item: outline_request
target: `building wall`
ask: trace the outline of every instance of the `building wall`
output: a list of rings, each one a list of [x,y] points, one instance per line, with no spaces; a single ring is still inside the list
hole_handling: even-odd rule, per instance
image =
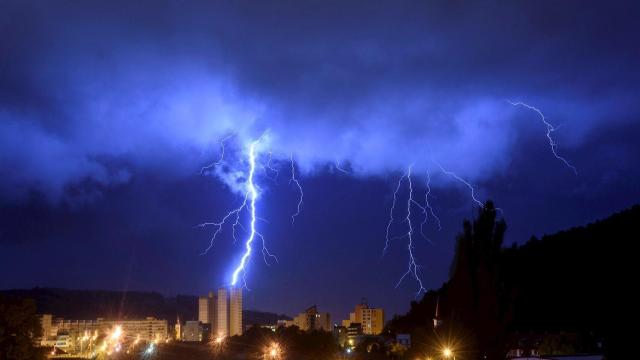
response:
[[[218,288],[217,305],[217,314],[216,329],[214,336],[229,336],[228,305],[228,292],[226,288]]]
[[[335,326],[333,329],[333,334],[334,338],[339,345],[339,346],[343,346],[343,347],[347,345],[348,338],[347,335],[347,328],[343,326]]]
[[[383,330],[384,322],[384,314],[383,309],[379,308],[362,308],[360,317],[362,319],[361,323],[363,326],[363,333],[367,335],[376,335],[380,334]]]
[[[231,288],[230,293],[230,301],[229,324],[229,335],[232,336],[238,335],[242,335],[243,330],[242,323],[242,288]]]
[[[198,300],[198,321],[199,321],[204,324],[209,324],[210,322],[210,304],[209,300],[207,296],[201,296]]]
[[[308,309],[304,312],[299,314],[293,319],[292,324],[285,322],[285,326],[289,326],[294,325],[298,327],[303,331],[320,330],[332,332],[332,328],[329,313],[322,313],[318,312],[316,307],[314,306]]]
[[[359,304],[355,306],[355,311],[350,314],[349,320],[343,320],[342,325],[346,327],[353,323],[357,323],[361,324],[363,333],[367,335],[377,335],[383,332],[384,324],[384,310],[381,308],[371,308],[366,304]]]
[[[199,297],[198,303],[199,307],[198,314],[198,318],[203,326],[204,332],[209,333],[213,336],[229,336],[240,335],[243,333],[242,312],[242,288],[219,288],[216,295],[211,291],[208,296]]]
[[[332,331],[331,321],[330,318],[330,314],[328,313],[318,313],[316,317],[315,326],[315,330],[320,330],[329,332]]]
[[[307,317],[306,313],[300,313],[295,317],[293,321],[293,325],[297,326],[299,328],[304,331],[308,330],[308,324]]]
[[[188,342],[197,342],[202,341],[203,330],[200,321],[187,321],[185,324],[182,337],[182,340]]]
[[[109,331],[117,326],[121,326],[124,338],[126,339],[133,340],[138,339],[142,341],[165,341],[168,337],[168,325],[167,320],[161,320],[150,317],[145,318],[147,319],[129,320],[102,320],[98,319],[99,327],[105,331]]]
[[[38,339],[41,346],[53,346],[55,343],[57,332],[57,328],[53,328],[53,318],[51,314],[44,314],[39,316],[42,333],[41,337]]]
[[[161,320],[150,317],[145,319],[123,320],[106,320],[102,318],[95,320],[67,320],[60,318],[52,319],[51,315],[46,314],[41,317],[41,323],[43,330],[43,337],[39,343],[43,346],[50,346],[54,345],[66,351],[74,353],[85,351],[90,343],[89,338],[92,341],[101,336],[109,334],[117,326],[121,326],[123,334],[123,341],[133,341],[137,339],[141,341],[165,341],[168,337],[168,324],[166,320]]]
[[[217,295],[210,291],[209,294],[208,298],[209,310],[209,319],[210,329],[216,329],[217,327]]]

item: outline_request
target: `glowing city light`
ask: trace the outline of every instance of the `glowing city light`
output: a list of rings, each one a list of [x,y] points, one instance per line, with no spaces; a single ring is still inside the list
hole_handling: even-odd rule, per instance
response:
[[[115,327],[110,337],[112,341],[113,340],[117,340],[121,337],[122,333],[122,327],[119,325]]]
[[[281,347],[278,343],[274,342],[267,347],[264,358],[269,359],[279,359],[283,356],[283,351]]]
[[[152,354],[155,350],[155,343],[153,342],[151,342],[148,346],[146,350],[145,351],[146,354]]]

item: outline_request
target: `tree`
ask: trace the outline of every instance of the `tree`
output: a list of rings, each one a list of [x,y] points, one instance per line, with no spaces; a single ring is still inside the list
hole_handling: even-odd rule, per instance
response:
[[[456,254],[451,270],[450,293],[448,297],[452,314],[452,321],[457,321],[469,329],[473,329],[477,339],[479,356],[500,357],[502,351],[503,337],[508,321],[508,310],[505,306],[505,297],[509,297],[504,290],[501,263],[502,247],[506,225],[503,219],[497,221],[496,210],[492,202],[488,201],[484,207],[480,209],[479,215],[473,222],[465,221],[463,227],[463,232],[458,236]]]
[[[8,297],[0,295],[0,360],[18,359],[25,360],[31,360],[44,359],[44,354],[43,350],[34,346],[35,339],[40,336],[42,332],[40,322],[36,314],[36,307],[33,300]]]

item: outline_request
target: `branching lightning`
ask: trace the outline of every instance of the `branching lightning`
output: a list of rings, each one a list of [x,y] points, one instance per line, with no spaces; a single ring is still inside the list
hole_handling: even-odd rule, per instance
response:
[[[236,217],[232,226],[232,237],[234,242],[237,240],[236,235],[236,227],[241,226],[240,221],[240,215],[242,210],[246,209],[247,205],[248,197],[249,193],[246,193],[243,201],[241,205],[237,208],[229,212],[218,222],[205,222],[198,225],[198,227],[202,227],[213,226],[217,228],[214,233],[210,239],[210,243],[208,247],[200,254],[203,255],[207,254],[209,250],[213,247],[214,242],[216,238],[222,231],[224,226],[229,218]]]
[[[557,144],[552,137],[552,133],[559,129],[559,126],[555,127],[550,123],[546,119],[543,113],[539,109],[535,107],[522,102],[516,102],[508,101],[511,105],[516,106],[521,106],[533,111],[537,113],[541,120],[545,125],[547,129],[546,135],[548,139],[551,150],[553,154],[557,159],[561,161],[568,167],[577,175],[577,169],[567,160],[561,156],[557,152]]]
[[[337,170],[345,174],[349,175],[350,173],[349,171],[345,169],[340,166],[340,162],[337,158],[334,165],[334,166],[336,170]]]
[[[395,209],[395,205],[396,207],[398,193],[400,189],[403,178],[406,176],[403,174],[398,181],[397,186],[393,194],[393,200],[392,205],[390,209],[389,221],[387,225],[386,232],[385,245],[383,249],[383,256],[385,255],[388,248],[392,239],[390,237],[390,229],[394,220],[394,216],[393,216]]]
[[[290,185],[292,182],[295,184],[299,191],[300,196],[299,199],[296,212],[291,216],[293,225],[295,223],[295,219],[300,213],[304,195],[302,187],[299,181],[296,177],[295,172],[295,167],[292,153],[290,157],[291,169],[291,177],[289,181]]]
[[[243,253],[233,271],[230,283],[234,287],[242,277],[243,287],[246,287],[247,267],[252,255],[254,243],[257,237],[262,243],[262,254],[265,264],[270,265],[270,258],[278,263],[278,258],[267,250],[264,236],[257,228],[257,221],[267,221],[257,216],[257,202],[260,195],[260,188],[256,183],[256,164],[264,170],[264,176],[275,181],[279,174],[278,163],[272,167],[273,156],[270,151],[268,155],[259,153],[258,146],[262,136],[248,145],[248,171],[240,172],[247,177],[240,184],[243,195],[241,204],[236,208],[228,212],[221,220],[202,223],[200,227],[215,227],[208,246],[202,253],[203,256],[212,248],[216,239],[223,231],[226,226],[231,226],[233,242],[237,241],[237,227],[241,228],[246,236]],[[440,231],[442,224],[431,203],[432,194],[431,181],[431,173],[427,169],[424,202],[415,199],[412,176],[413,164],[400,177],[393,193],[393,200],[389,213],[389,220],[387,224],[383,257],[395,239],[407,239],[408,264],[407,269],[398,280],[396,287],[400,286],[405,278],[410,277],[415,278],[418,287],[417,294],[426,292],[420,273],[420,267],[416,261],[414,240],[417,228],[411,220],[417,216],[411,210],[419,209],[424,217],[420,225],[420,233],[427,241],[432,242],[425,233],[425,226],[431,217]],[[577,175],[577,169],[566,159],[558,154],[558,147],[552,135],[560,128],[549,123],[539,109],[526,103],[508,101],[513,106],[520,106],[535,112],[547,128],[546,135],[553,155]],[[295,224],[296,218],[301,212],[304,201],[304,192],[296,173],[296,164],[292,153],[290,157],[290,173],[289,185],[294,184],[299,194],[296,210],[291,216],[292,224]],[[478,206],[482,207],[486,205],[476,197],[476,189],[470,182],[434,161],[442,173],[458,181],[469,189],[471,200]],[[220,159],[200,169],[202,174],[218,166],[225,164],[225,143],[234,135],[229,135],[219,140],[220,150]],[[403,185],[407,190],[406,207],[402,206],[403,219],[395,218],[395,213],[400,211],[399,201],[404,201]],[[348,168],[341,167],[340,161],[337,157],[334,163],[335,169],[345,174],[351,174]],[[392,234],[392,226],[396,223],[405,229],[398,235]],[[499,207],[495,210],[502,211]]]
[[[217,161],[210,164],[201,168],[201,174],[208,170],[209,170],[219,165],[224,161],[225,149],[225,142],[230,139],[234,135],[228,135],[218,141],[220,146],[220,157]]]
[[[444,168],[438,163],[435,164],[440,168],[443,173],[452,177],[460,182],[466,186],[470,190],[470,194],[472,199],[478,206],[483,207],[484,207],[484,203],[483,203],[476,198],[475,193],[475,188],[468,182],[453,172],[449,171]]]
[[[269,265],[268,258],[272,258],[277,262],[278,260],[276,256],[270,253],[266,246],[264,237],[257,229],[256,222],[262,219],[257,216],[256,202],[259,196],[259,189],[255,182],[255,173],[257,157],[257,147],[262,137],[250,143],[248,151],[248,172],[246,180],[244,184],[245,190],[242,203],[236,208],[230,211],[218,222],[206,222],[199,225],[201,227],[214,226],[216,229],[210,240],[209,246],[203,251],[203,255],[207,253],[212,247],[216,238],[223,230],[225,225],[232,222],[232,236],[235,243],[236,239],[236,227],[239,227],[249,234],[244,244],[245,250],[238,264],[234,270],[231,279],[231,285],[235,286],[239,279],[241,272],[244,285],[246,288],[245,274],[246,276],[246,268],[252,252],[253,242],[257,236],[262,241],[262,252],[265,263]],[[247,230],[241,223],[241,215],[245,210],[249,215],[249,227]],[[220,160],[207,167],[211,167],[221,164],[224,157],[224,142],[228,137],[221,141],[222,152]]]
[[[431,181],[431,177],[428,169],[426,173],[427,177],[426,188],[427,190],[425,194],[425,201],[424,206],[422,206],[424,217],[424,219],[420,226],[422,236],[430,242],[431,242],[424,232],[424,225],[427,223],[429,215],[435,219],[439,231],[442,230],[441,223],[439,217],[435,213],[429,201],[429,197],[431,194],[431,189],[430,185]]]
[[[411,219],[412,214],[411,211],[412,206],[416,206],[426,212],[426,208],[413,199],[413,186],[411,176],[412,166],[409,166],[406,173],[401,176],[399,180],[393,195],[393,201],[390,212],[390,218],[387,227],[387,233],[385,246],[383,250],[383,254],[386,253],[391,241],[397,237],[390,238],[390,230],[391,226],[394,221],[394,216],[393,216],[398,198],[398,194],[401,186],[404,179],[406,179],[408,184],[408,196],[406,206],[406,215],[402,222],[407,224],[407,232],[396,238],[402,238],[406,237],[409,240],[407,246],[409,258],[408,267],[407,271],[403,274],[396,285],[397,288],[408,275],[415,278],[418,284],[418,289],[417,293],[426,292],[419,274],[419,266],[415,260],[413,238],[414,231]]]
[[[396,285],[397,288],[407,276],[415,278],[418,286],[418,294],[426,291],[420,276],[420,266],[416,263],[414,238],[416,229],[412,220],[412,210],[414,206],[422,212],[424,218],[420,225],[420,233],[426,240],[431,241],[426,235],[424,228],[431,216],[440,231],[442,227],[440,219],[436,214],[430,200],[433,196],[431,186],[431,174],[427,170],[426,189],[423,203],[415,199],[412,178],[413,166],[409,166],[406,172],[400,176],[393,194],[393,201],[389,213],[389,219],[386,229],[385,245],[383,249],[383,256],[387,251],[390,245],[395,239],[407,239],[408,263],[406,272],[402,275]],[[257,229],[256,222],[262,219],[257,216],[256,204],[261,191],[255,182],[255,170],[259,155],[257,149],[260,139],[252,142],[248,149],[248,173],[244,185],[245,189],[242,203],[236,208],[228,212],[220,221],[201,223],[200,227],[212,226],[216,229],[211,237],[209,245],[201,254],[206,254],[213,246],[216,239],[223,231],[225,226],[231,224],[233,242],[237,241],[237,227],[242,228],[247,235],[244,245],[244,252],[233,272],[231,279],[231,285],[236,285],[241,275],[245,286],[246,268],[253,251],[253,243],[257,237],[262,241],[262,253],[265,263],[269,266],[269,258],[278,261],[276,256],[270,253],[266,246],[265,238]],[[577,169],[563,157],[558,154],[557,145],[552,135],[559,127],[555,127],[547,121],[543,113],[537,108],[522,102],[508,102],[513,106],[520,106],[536,112],[547,128],[546,136],[554,156],[577,174]],[[399,223],[406,224],[406,231],[399,235],[393,237],[392,228],[397,219],[393,216],[398,209],[397,205],[400,200],[400,191],[406,179],[408,192],[404,211],[404,217]],[[304,200],[304,193],[300,182],[296,175],[296,166],[292,153],[290,159],[290,166],[291,176],[288,184],[294,184],[300,194],[295,213],[291,217],[292,225],[301,211]],[[446,169],[440,164],[435,162],[442,172],[461,183],[469,189],[472,201],[480,207],[484,207],[484,203],[477,198],[475,187],[469,182],[452,171]],[[225,149],[225,142],[232,136],[226,136],[219,141],[221,150],[220,157],[217,161],[202,168],[200,172],[204,172],[224,163]],[[272,166],[273,155],[269,151],[267,162],[260,165],[264,170],[267,177],[274,173],[273,181],[279,174],[279,170]],[[346,174],[351,174],[348,170],[340,166],[340,161],[336,160],[334,164],[335,169]],[[245,228],[242,224],[243,211],[249,214],[249,226]]]
[[[275,174],[275,176],[271,179],[275,181],[277,178],[279,174],[279,170],[275,168],[271,165],[273,158],[272,152],[269,152],[268,155],[268,159],[267,164],[264,165],[265,173],[268,170]]]
[[[257,233],[256,228],[256,202],[258,195],[258,190],[254,183],[254,179],[256,158],[256,146],[260,139],[256,140],[257,141],[252,142],[249,148],[249,172],[246,184],[247,190],[243,206],[246,207],[246,199],[248,198],[249,202],[250,220],[250,227],[249,236],[245,244],[245,252],[241,258],[240,262],[232,274],[231,286],[236,285],[240,271],[244,274],[246,266],[252,252],[252,244]],[[258,236],[262,237],[264,244],[264,238],[259,233]],[[245,282],[244,281],[246,287],[246,280]]]
[[[418,284],[418,289],[417,293],[426,292],[421,279],[418,273],[419,266],[417,265],[413,251],[414,248],[413,243],[413,228],[411,220],[411,208],[412,204],[420,206],[413,198],[413,187],[411,177],[412,166],[409,166],[406,176],[409,191],[406,209],[406,216],[404,220],[407,224],[408,229],[406,236],[408,239],[408,243],[407,247],[409,256],[409,262],[407,272],[404,273],[396,285],[397,288],[406,276],[410,275],[415,278]]]

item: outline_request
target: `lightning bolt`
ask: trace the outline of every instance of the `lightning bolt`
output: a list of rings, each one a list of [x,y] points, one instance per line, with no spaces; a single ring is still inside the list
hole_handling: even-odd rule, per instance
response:
[[[421,207],[417,202],[413,200],[413,189],[411,177],[412,166],[409,166],[406,176],[408,183],[409,195],[407,201],[405,222],[407,223],[408,229],[406,236],[408,239],[407,250],[408,248],[409,262],[407,272],[404,273],[396,285],[396,289],[400,285],[404,278],[409,275],[415,278],[418,284],[418,289],[417,293],[426,292],[421,279],[418,273],[419,266],[417,265],[413,251],[414,248],[413,243],[413,228],[411,220],[411,205],[413,204]]]
[[[200,254],[203,255],[207,254],[209,250],[214,246],[214,242],[217,237],[222,231],[224,226],[230,218],[235,217],[232,227],[232,237],[235,244],[236,239],[236,227],[241,226],[240,221],[240,215],[242,211],[247,208],[248,196],[247,192],[241,205],[237,208],[230,211],[218,222],[205,222],[198,225],[200,228],[211,226],[217,227],[214,233],[210,239],[210,243],[208,247]]]
[[[254,183],[254,179],[256,160],[256,147],[260,139],[256,140],[257,141],[252,142],[249,148],[249,171],[246,186],[247,189],[243,206],[246,208],[247,198],[250,215],[250,228],[249,235],[245,243],[245,251],[232,275],[231,285],[235,286],[238,280],[238,277],[241,272],[243,273],[243,280],[246,287],[246,280],[244,280],[245,269],[252,252],[252,244],[256,236],[256,235],[262,238],[264,247],[264,237],[256,231],[256,202],[258,195],[258,189]]]
[[[535,107],[522,102],[516,102],[508,101],[510,105],[517,106],[521,106],[533,111],[537,113],[541,120],[545,125],[547,129],[546,135],[548,139],[551,150],[553,154],[557,159],[561,161],[568,167],[577,175],[577,169],[567,160],[561,156],[557,152],[557,144],[553,138],[552,133],[559,129],[547,121],[543,113],[539,109]]]
[[[457,180],[463,184],[470,190],[470,194],[473,202],[476,203],[479,207],[484,208],[484,203],[477,199],[475,195],[475,190],[474,186],[453,172],[447,170],[438,163],[436,161],[436,165],[440,168],[442,172],[452,177]],[[501,213],[503,213],[503,212],[502,208],[496,207],[495,210]]]
[[[438,163],[435,164],[440,168],[442,172],[452,177],[460,182],[469,188],[472,200],[480,207],[484,207],[484,203],[483,203],[476,198],[475,193],[475,188],[468,182],[453,172],[449,171],[444,168]]]
[[[292,153],[290,158],[291,168],[291,177],[289,181],[289,184],[294,183],[298,189],[300,195],[298,203],[296,212],[291,216],[293,225],[295,223],[295,219],[300,213],[304,195],[303,190],[299,181],[296,177],[295,174],[295,167],[293,158],[293,154]]]
[[[431,194],[431,189],[430,185],[431,181],[431,177],[428,169],[426,173],[427,175],[427,179],[426,186],[427,190],[425,194],[425,201],[424,206],[421,206],[423,210],[424,218],[423,222],[420,225],[421,233],[423,237],[432,243],[430,239],[426,236],[423,229],[428,220],[429,214],[434,218],[436,222],[438,227],[438,231],[442,231],[441,223],[439,217],[435,213],[429,201],[429,197]]]
[[[231,223],[233,240],[237,242],[236,232],[236,228],[239,227],[249,234],[244,244],[244,252],[233,272],[231,279],[231,285],[235,286],[239,279],[241,272],[244,285],[246,288],[246,268],[252,253],[253,242],[258,237],[261,241],[263,258],[266,264],[270,265],[268,259],[271,258],[277,262],[278,260],[276,256],[270,253],[266,246],[265,238],[257,229],[256,222],[259,220],[264,220],[257,216],[257,210],[256,205],[259,195],[259,188],[256,184],[255,179],[256,164],[258,155],[257,151],[257,147],[262,138],[261,137],[249,144],[248,153],[248,172],[246,180],[244,184],[245,190],[242,203],[236,208],[228,212],[220,221],[214,222],[207,222],[197,225],[200,227],[214,226],[215,230],[210,240],[210,244],[202,253],[202,255],[206,254],[213,246],[214,242],[217,237],[223,230],[226,224]],[[241,214],[246,211],[249,215],[249,227],[247,230],[241,223]],[[221,140],[222,152],[220,160],[207,167],[209,168],[221,164],[224,157],[224,141],[230,137]]]
[[[417,293],[426,292],[419,274],[419,266],[416,261],[413,251],[414,250],[413,237],[414,230],[411,220],[412,215],[411,210],[412,206],[416,206],[426,212],[426,208],[413,199],[413,186],[411,176],[412,166],[409,166],[406,173],[402,175],[398,181],[396,188],[393,194],[393,200],[390,212],[389,223],[388,221],[387,228],[385,246],[383,250],[383,256],[386,252],[392,240],[403,238],[407,237],[408,241],[407,247],[409,259],[407,271],[403,274],[396,285],[396,289],[408,275],[415,278],[418,284],[418,289]],[[408,184],[408,197],[406,205],[406,215],[402,222],[407,222],[407,232],[400,236],[390,237],[390,229],[392,224],[395,220],[393,216],[398,199],[398,194],[404,179],[406,179]]]
[[[229,135],[219,140],[218,142],[220,146],[220,157],[217,161],[210,164],[201,168],[201,174],[210,169],[215,167],[215,166],[219,165],[223,162],[225,153],[225,142],[230,139],[234,135]]]
[[[394,215],[395,208],[397,201],[397,196],[401,186],[403,178],[405,177],[404,173],[399,179],[395,190],[393,194],[393,200],[392,205],[390,209],[389,221],[387,225],[386,232],[386,236],[385,245],[383,249],[383,256],[385,255],[390,243],[394,238],[390,238],[390,229],[394,220],[393,213]]]
[[[279,174],[279,170],[275,168],[271,165],[273,156],[271,151],[268,154],[268,159],[267,164],[264,165],[265,173],[267,173],[267,170],[272,171],[270,172],[275,173],[275,176],[273,177],[272,178],[273,181],[276,181]]]
[[[340,166],[340,162],[337,158],[334,165],[335,169],[345,174],[350,174],[350,172]]]

